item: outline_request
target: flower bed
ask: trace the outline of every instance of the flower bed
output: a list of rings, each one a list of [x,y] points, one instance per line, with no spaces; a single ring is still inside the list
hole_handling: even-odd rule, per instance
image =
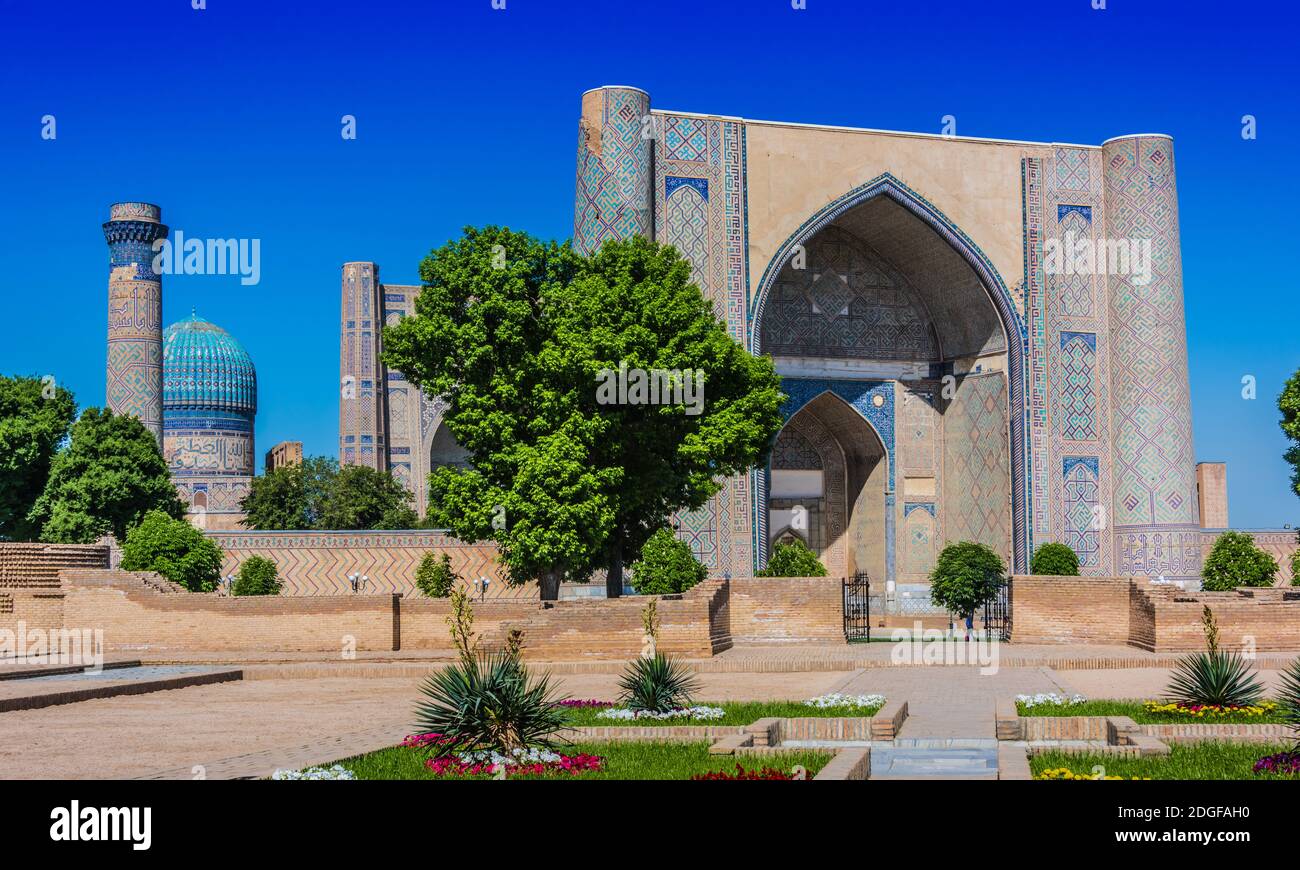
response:
[[[1278,754],[1266,757],[1276,758],[1286,754],[1292,747],[1218,741],[1173,744],[1167,756],[1114,757],[1098,753],[1070,753],[1059,751],[1047,751],[1034,754],[1030,759],[1030,767],[1035,779],[1094,778],[1098,769],[1106,778],[1169,780],[1246,780],[1262,778],[1300,779],[1300,773],[1287,773],[1276,764],[1272,770],[1265,768],[1257,769],[1257,763],[1264,761],[1260,756],[1272,749]],[[1046,773],[1062,769],[1074,772],[1073,778],[1060,775],[1048,777]]]
[[[694,781],[785,781],[798,780],[808,778],[801,772],[787,771],[766,766],[758,770],[746,770],[742,765],[738,763],[734,772],[724,771],[718,771],[702,774],[696,774],[689,778]]]
[[[1034,778],[1040,780],[1094,780],[1150,780],[1152,777],[1108,775],[1090,772],[1086,773],[1077,772],[1065,767],[1059,768],[1049,768],[1034,776]]]
[[[357,779],[356,775],[350,770],[337,763],[329,767],[318,766],[300,770],[277,770],[272,774],[271,779],[284,781],[291,780],[353,780]]]
[[[688,780],[695,776],[717,773],[735,774],[734,759],[709,754],[710,740],[659,743],[629,742],[586,742],[564,747],[561,757],[573,760],[599,758],[599,765],[567,770],[561,765],[545,766],[540,770],[529,765],[541,762],[521,763],[516,771],[510,771],[511,762],[507,760],[505,779],[647,780]],[[451,774],[436,772],[427,765],[429,752],[406,744],[342,760],[337,764],[361,780],[435,780],[458,781],[494,778],[490,769],[457,771]],[[810,779],[830,761],[832,753],[811,750],[794,750],[764,757],[762,764],[791,776],[801,767]]]
[[[1286,722],[1283,713],[1275,702],[1269,701],[1250,706],[1232,707],[1193,706],[1156,701],[1120,700],[1089,700],[1079,695],[1068,697],[1052,694],[1042,694],[1034,696],[1020,695],[1015,699],[1019,716],[1033,717],[1126,716],[1138,724],[1218,723],[1240,723],[1273,724]]]
[[[699,712],[690,716],[679,713],[635,716],[632,711],[602,703],[599,707],[589,704],[568,709],[567,723],[569,727],[594,727],[615,725],[624,723],[642,726],[666,726],[698,723],[722,726],[736,726],[749,725],[763,718],[870,718],[886,703],[883,695],[860,695],[854,696],[833,694],[802,701],[752,702],[710,702],[687,709]]]

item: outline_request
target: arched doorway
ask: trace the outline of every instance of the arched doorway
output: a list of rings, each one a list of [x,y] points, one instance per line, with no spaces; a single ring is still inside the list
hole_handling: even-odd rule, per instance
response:
[[[864,423],[866,431],[841,430],[841,443],[866,454],[878,445],[887,462],[879,513],[860,512],[862,526],[852,531],[853,561],[845,552],[843,574],[863,567],[875,578],[923,584],[944,541],[976,540],[990,545],[1015,569],[1023,566],[1024,533],[1019,474],[1023,443],[1021,414],[1023,366],[1019,320],[1002,283],[972,243],[923,200],[887,175],[829,204],[789,239],[761,278],[751,330],[751,346],[773,357],[789,399],[786,409],[792,423],[821,394],[832,393]],[[757,481],[756,495],[780,506],[782,459],[780,449],[767,478]],[[759,507],[759,521],[773,524],[784,517]],[[883,559],[859,547],[883,539]]]
[[[769,514],[770,546],[790,535],[800,537],[819,557],[832,575],[845,576],[864,570],[878,578],[886,575],[885,515],[888,490],[888,465],[885,446],[869,423],[841,398],[825,391],[797,410],[777,436],[770,464]]]

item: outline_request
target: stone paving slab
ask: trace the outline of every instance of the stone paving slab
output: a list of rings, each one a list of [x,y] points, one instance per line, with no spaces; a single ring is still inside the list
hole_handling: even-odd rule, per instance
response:
[[[247,754],[198,762],[190,767],[170,768],[135,778],[152,780],[237,779],[268,778],[277,770],[297,770],[329,763],[397,745],[410,730],[400,726],[386,726],[328,737],[314,742],[295,746],[274,748]]]

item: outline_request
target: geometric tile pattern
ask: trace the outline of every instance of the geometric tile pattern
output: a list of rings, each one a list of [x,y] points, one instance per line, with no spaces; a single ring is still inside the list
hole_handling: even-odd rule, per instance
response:
[[[762,326],[762,349],[771,355],[916,360],[937,360],[938,353],[925,307],[903,277],[847,231],[833,225],[822,230],[806,244],[806,268],[798,269],[789,263],[775,281],[769,297]]]
[[[638,235],[653,238],[651,202],[652,194],[652,119],[649,114],[649,96],[642,91],[623,88],[605,88],[592,95],[601,101],[600,129],[589,129],[584,121],[580,128],[578,147],[578,168],[575,213],[574,246],[580,252],[594,251],[607,239],[629,238]]]
[[[1097,439],[1097,404],[1095,378],[1096,358],[1096,336],[1091,334],[1062,332],[1060,336],[1061,360],[1061,376],[1055,383],[1057,420],[1064,438],[1077,441],[1093,440]]]
[[[1123,273],[1108,276],[1111,317],[1111,377],[1115,399],[1112,414],[1114,466],[1113,514],[1116,570],[1190,578],[1198,576],[1200,559],[1187,358],[1174,162],[1171,144],[1165,137],[1129,137],[1109,142],[1103,148],[1108,236],[1119,239],[1150,240],[1151,278],[1144,284]]]
[[[109,220],[103,224],[103,231],[110,250],[106,384],[106,405],[116,413],[137,416],[162,444],[163,424],[162,403],[163,379],[161,277],[153,271],[153,241],[168,237],[168,227],[162,224],[160,207],[145,203],[119,203],[112,206]]]
[[[968,540],[987,544],[1005,560],[1009,559],[1012,534],[1008,486],[1010,471],[1006,437],[1007,421],[1006,378],[1001,372],[963,377],[958,383],[957,390],[944,414],[945,496],[945,534],[951,541]]]
[[[667,159],[687,161],[703,161],[707,159],[708,146],[707,121],[703,119],[677,116],[667,116],[664,120],[664,135],[663,140]]]
[[[1097,567],[1100,563],[1099,505],[1098,462],[1097,457],[1065,457],[1062,470],[1063,488],[1063,516],[1064,534],[1062,542],[1073,550],[1079,558],[1080,567]]]

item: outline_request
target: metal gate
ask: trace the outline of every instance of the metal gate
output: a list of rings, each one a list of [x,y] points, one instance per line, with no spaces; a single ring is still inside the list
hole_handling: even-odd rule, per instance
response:
[[[870,584],[867,572],[859,572],[846,579],[843,584],[843,604],[844,632],[846,640],[850,642],[870,641]]]
[[[1010,641],[1012,624],[1011,619],[1010,588],[1011,581],[1009,577],[999,588],[997,592],[984,604],[982,611],[982,622],[986,637],[1004,641]]]

